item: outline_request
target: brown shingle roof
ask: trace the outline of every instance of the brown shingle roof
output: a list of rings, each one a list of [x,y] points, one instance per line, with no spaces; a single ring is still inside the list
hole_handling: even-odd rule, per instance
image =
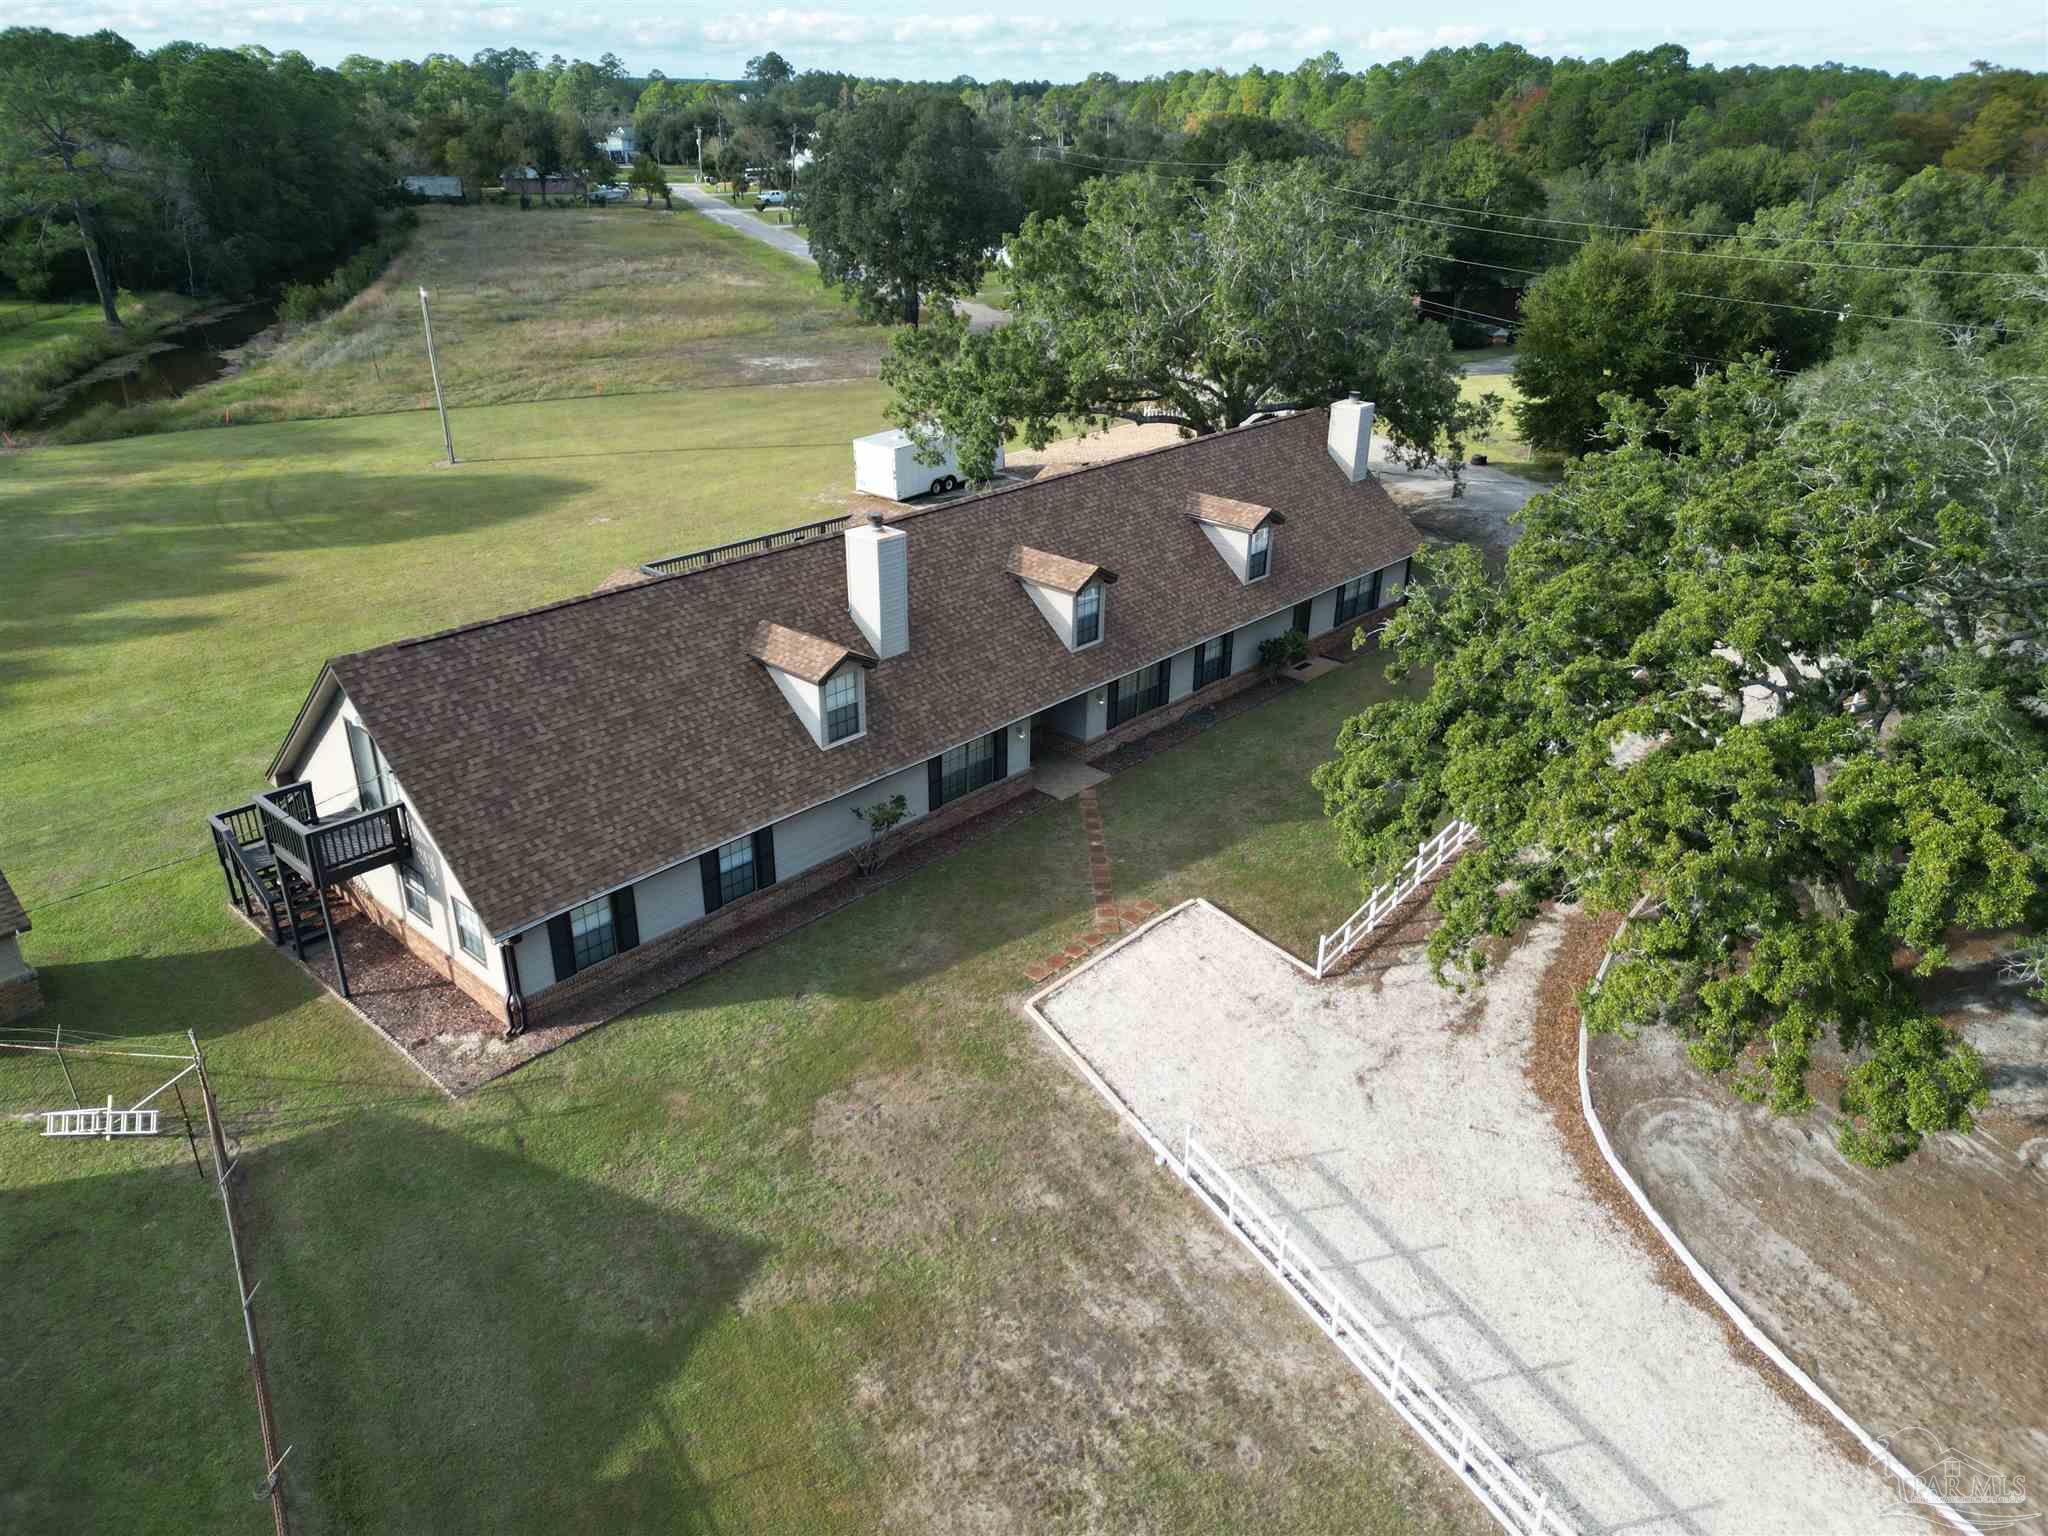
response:
[[[1116,580],[1115,574],[1098,565],[1018,544],[1012,551],[1006,568],[1010,574],[1039,586],[1064,593],[1077,593],[1099,575],[1111,583]]]
[[[848,646],[770,621],[761,621],[755,628],[748,652],[753,658],[810,683],[820,684],[850,658],[870,667],[877,665],[873,656]]]
[[[911,648],[870,673],[866,735],[822,752],[749,652],[767,615],[848,651],[865,645],[848,613],[842,542],[832,537],[335,659],[333,668],[492,934],[507,935],[592,897],[1411,554],[1421,538],[1376,482],[1352,483],[1325,449],[1327,413],[1315,410],[899,517],[908,536]],[[1069,653],[1007,569],[1018,544],[1084,551],[1119,568],[1122,579],[1100,645]],[[1286,506],[1289,536],[1274,543],[1269,577],[1247,587],[1223,564],[1185,510],[1199,492]]]
[[[0,872],[0,939],[31,930],[31,924],[24,910],[6,880],[4,872]]]
[[[1285,519],[1276,515],[1272,507],[1204,492],[1197,492],[1189,499],[1188,514],[1198,520],[1250,533],[1269,520],[1277,524],[1284,523]]]

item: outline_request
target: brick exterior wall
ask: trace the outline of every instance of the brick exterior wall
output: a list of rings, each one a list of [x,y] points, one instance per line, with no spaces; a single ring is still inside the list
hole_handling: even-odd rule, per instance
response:
[[[1369,632],[1389,621],[1399,610],[1401,603],[1398,599],[1394,603],[1385,605],[1313,639],[1309,644],[1312,654],[1342,659],[1352,654],[1354,634],[1362,631]],[[1377,649],[1377,643],[1369,640],[1366,649]]]
[[[625,953],[611,957],[526,999],[526,1028],[546,1023],[548,1015],[586,998],[590,994],[628,983],[637,975],[667,963],[689,948],[709,945],[857,874],[851,854],[836,857],[724,906],[708,917],[650,940]],[[897,853],[985,814],[1035,789],[1034,775],[1028,771],[983,788],[903,826],[892,842]],[[773,940],[780,932],[766,927],[752,948]],[[504,1000],[498,998],[494,1016],[505,1017]]]
[[[44,1002],[37,973],[32,971],[0,985],[0,1024],[8,1023],[25,1017],[41,1008]]]

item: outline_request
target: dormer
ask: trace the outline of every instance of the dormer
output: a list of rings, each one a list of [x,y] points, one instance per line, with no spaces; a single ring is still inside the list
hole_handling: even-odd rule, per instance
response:
[[[1248,584],[1264,579],[1270,570],[1273,529],[1285,523],[1285,518],[1269,507],[1208,493],[1195,493],[1190,500],[1188,513],[1241,583]]]
[[[748,653],[762,665],[819,747],[828,750],[859,739],[867,733],[866,674],[877,665],[876,658],[829,640],[765,620],[756,626]]]
[[[1013,548],[1007,567],[1066,647],[1075,653],[1101,643],[1106,621],[1106,587],[1118,579],[1113,571],[1079,560],[1020,545]]]

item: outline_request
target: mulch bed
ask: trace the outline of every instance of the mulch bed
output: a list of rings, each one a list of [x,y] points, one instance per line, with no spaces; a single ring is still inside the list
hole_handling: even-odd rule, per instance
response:
[[[1732,1354],[1759,1374],[1805,1421],[1826,1433],[1844,1455],[1859,1462],[1865,1457],[1861,1446],[1839,1424],[1793,1384],[1736,1326],[1702,1289],[1613,1174],[1583,1114],[1578,1081],[1579,1023],[1577,992],[1592,979],[1623,920],[1620,914],[1593,915],[1575,911],[1563,913],[1564,935],[1539,984],[1531,1044],[1525,1063],[1526,1077],[1547,1110],[1582,1184],[1610,1213],[1649,1260],[1657,1283],[1671,1294],[1695,1306],[1718,1326]]]
[[[506,1075],[639,1006],[922,869],[1037,809],[1045,797],[1026,792],[978,817],[899,852],[879,873],[850,877],[704,945],[680,951],[669,962],[578,998],[559,1014],[507,1041],[499,1022],[393,936],[343,902],[335,907],[336,934],[349,975],[352,996],[344,1001],[450,1095],[462,1095]],[[308,953],[304,968],[339,998],[334,961],[324,945]]]

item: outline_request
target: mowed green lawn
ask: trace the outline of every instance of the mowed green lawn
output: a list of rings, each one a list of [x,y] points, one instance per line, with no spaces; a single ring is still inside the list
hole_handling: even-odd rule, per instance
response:
[[[35,917],[25,946],[68,1038],[168,1045],[198,1033],[239,1146],[294,1517],[302,1532],[625,1530],[823,1532],[989,1530],[1478,1532],[1477,1506],[1406,1438],[1306,1323],[1240,1261],[1022,1019],[1023,968],[1087,922],[1086,847],[1073,806],[1047,804],[984,840],[454,1105],[225,911],[201,817],[253,787],[324,655],[580,591],[638,559],[824,515],[845,492],[851,436],[880,424],[877,388],[860,383],[495,406],[456,414],[462,467],[437,470],[438,425],[422,414],[195,432],[0,458],[0,860]],[[147,1143],[54,1143],[0,1121],[0,1276],[10,1300],[0,1412],[0,1530],[258,1531],[260,1458],[220,1213],[179,1135]],[[1101,794],[1121,898],[1208,895],[1298,948],[1356,902],[1305,778],[1346,715],[1386,690],[1374,667],[1356,664],[1116,777]],[[71,1100],[51,1059],[0,1054],[0,1103],[11,1116]],[[78,1096],[129,1102],[155,1084],[150,1066],[76,1059]]]

